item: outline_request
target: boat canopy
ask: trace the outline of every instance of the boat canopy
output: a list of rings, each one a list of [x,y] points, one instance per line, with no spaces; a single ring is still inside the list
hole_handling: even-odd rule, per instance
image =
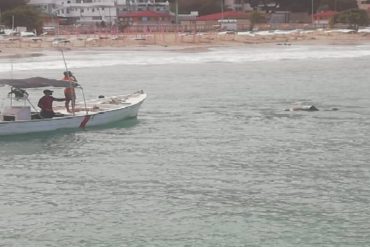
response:
[[[77,83],[73,82],[71,86],[71,82],[62,80],[49,79],[41,77],[31,77],[33,78],[19,79],[0,79],[0,86],[8,85],[17,88],[29,88],[50,87],[68,87],[72,86],[73,87],[77,87],[78,85]]]

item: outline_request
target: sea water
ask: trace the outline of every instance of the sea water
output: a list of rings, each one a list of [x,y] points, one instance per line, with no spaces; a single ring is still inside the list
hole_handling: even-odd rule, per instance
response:
[[[331,246],[370,246],[370,82],[370,46],[329,46],[271,45],[267,46],[224,47],[196,50],[163,48],[151,49],[142,48],[122,50],[65,51],[66,65],[75,75],[83,87],[86,98],[130,93],[142,88],[149,96],[140,110],[138,118],[84,130],[66,130],[40,134],[0,137],[0,246],[235,246]],[[38,76],[61,79],[65,66],[61,53],[56,52],[41,56],[0,59],[0,78],[21,78]],[[299,104],[316,106],[320,112],[291,112],[283,110]],[[29,89],[30,99],[34,105],[42,95],[41,90]],[[2,86],[0,93],[5,96],[10,88]],[[56,89],[53,96],[62,97],[62,91]],[[8,99],[4,97],[0,105],[5,106]]]

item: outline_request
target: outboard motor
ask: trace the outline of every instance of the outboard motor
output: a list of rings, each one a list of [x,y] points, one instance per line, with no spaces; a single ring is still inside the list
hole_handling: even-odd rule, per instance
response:
[[[14,95],[15,100],[19,101],[20,100],[27,100],[29,95],[26,91],[26,90],[20,88],[12,87],[10,93],[9,91],[8,96],[10,96]]]

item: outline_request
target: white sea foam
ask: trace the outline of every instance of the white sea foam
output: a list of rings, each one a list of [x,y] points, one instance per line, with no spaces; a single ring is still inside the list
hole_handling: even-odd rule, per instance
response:
[[[178,64],[227,63],[244,63],[262,61],[294,60],[315,59],[331,59],[352,58],[370,56],[370,46],[294,46],[275,46],[244,47],[213,48],[206,52],[200,52],[192,53],[177,51],[114,51],[103,51],[91,53],[69,53],[65,55],[68,63],[68,67],[72,69],[77,68],[97,67],[127,65],[155,65]],[[52,54],[46,56],[14,59],[11,61],[7,59],[0,60],[0,72],[9,72],[13,63],[13,71],[31,70],[63,69],[65,65],[59,54]]]
[[[331,33],[351,33],[356,31],[352,29],[334,29],[332,30],[328,30],[324,32]]]
[[[370,28],[366,27],[366,28],[359,29],[358,32],[363,33],[370,33]]]
[[[311,30],[305,30],[299,29],[295,29],[293,30],[275,30],[257,31],[252,31],[238,32],[237,35],[246,36],[265,36],[280,35],[298,33],[303,33],[314,32]]]

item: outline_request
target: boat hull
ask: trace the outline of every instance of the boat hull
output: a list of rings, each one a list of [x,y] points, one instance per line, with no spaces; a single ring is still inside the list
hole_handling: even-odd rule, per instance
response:
[[[0,121],[0,135],[8,135],[32,133],[52,131],[60,129],[75,129],[102,125],[126,119],[137,117],[139,109],[146,97],[145,93],[140,93],[130,98],[129,102],[122,105],[119,104],[113,108],[100,111],[83,113],[82,112],[73,116],[74,115],[60,117],[56,117],[49,119],[39,119],[23,121]]]

